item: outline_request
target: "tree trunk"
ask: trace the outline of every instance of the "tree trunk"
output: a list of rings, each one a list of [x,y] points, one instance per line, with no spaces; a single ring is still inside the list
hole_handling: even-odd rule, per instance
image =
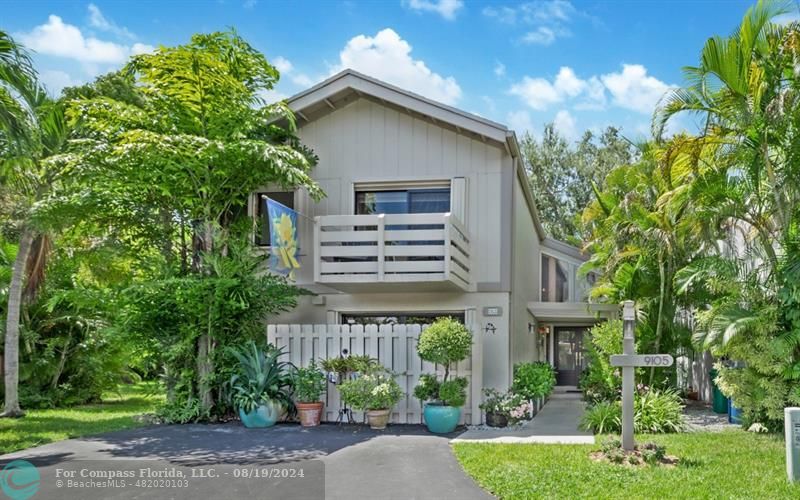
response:
[[[214,370],[213,362],[212,323],[213,306],[210,300],[207,305],[208,311],[206,327],[206,332],[201,335],[198,339],[197,352],[197,380],[198,394],[202,408],[207,411],[210,411],[214,403],[211,385],[209,379]],[[203,268],[202,258],[205,253],[211,251],[213,247],[213,226],[209,221],[202,224],[199,241],[198,241],[201,252],[198,257],[198,265],[202,274],[208,274],[208,270]]]
[[[11,282],[9,289],[5,340],[4,361],[5,401],[4,410],[0,417],[19,417],[25,415],[20,407],[18,394],[19,372],[19,344],[20,314],[22,302],[22,292],[26,265],[33,239],[33,231],[24,227],[20,240],[18,252],[13,265]]]
[[[213,372],[213,364],[211,360],[211,336],[207,333],[202,335],[198,338],[197,351],[197,380],[198,394],[201,406],[205,411],[210,411],[214,403],[209,378]]]
[[[62,351],[57,369],[55,373],[51,382],[51,388],[56,389],[58,385],[59,378],[63,372],[72,339],[73,331],[71,327],[70,329]]]
[[[659,303],[656,330],[656,336],[654,348],[655,354],[659,354],[663,332],[663,327],[665,312],[665,307],[668,293],[670,292],[671,270],[667,269],[668,263],[664,262],[663,254],[659,254],[659,268],[660,284]],[[654,381],[656,367],[651,367],[648,386],[652,386]]]

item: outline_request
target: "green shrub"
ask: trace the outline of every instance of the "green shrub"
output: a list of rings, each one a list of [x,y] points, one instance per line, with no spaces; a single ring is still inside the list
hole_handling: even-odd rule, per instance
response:
[[[472,343],[472,337],[470,332],[465,326],[455,319],[450,317],[443,317],[437,319],[420,334],[417,347],[417,351],[421,359],[444,366],[447,371],[451,364],[464,360],[470,355]]]
[[[529,400],[548,396],[552,391],[556,383],[555,370],[549,363],[543,362],[527,362],[525,363],[519,363],[514,366],[512,388],[513,392],[520,395]]]
[[[452,406],[459,407],[464,405],[467,397],[466,390],[468,383],[467,379],[463,377],[458,377],[445,381],[440,382],[435,375],[429,374],[423,374],[413,392],[414,396],[423,402],[428,401],[448,406]]]
[[[683,429],[683,407],[681,399],[678,393],[670,388],[665,390],[657,390],[641,391],[634,400],[635,416],[634,421],[636,433],[661,433],[678,432]]]
[[[682,431],[684,425],[681,400],[677,392],[673,390],[643,390],[636,394],[634,401],[634,432],[639,433],[669,433]],[[621,432],[622,411],[620,401],[603,401],[590,406],[582,418],[582,427],[595,433],[600,434]]]
[[[619,432],[621,428],[621,406],[616,402],[601,401],[588,408],[582,419],[582,427],[597,434],[602,434]]]
[[[327,382],[326,375],[316,367],[316,363],[312,360],[308,367],[301,367],[296,369],[294,377],[294,388],[297,401],[303,403],[309,403],[318,401],[327,387]]]
[[[467,397],[466,390],[469,381],[463,377],[457,377],[452,379],[442,382],[439,387],[438,399],[446,406],[460,407],[464,405]]]
[[[355,409],[363,411],[372,410],[390,409],[402,398],[403,392],[392,375],[377,373],[362,376],[346,381],[339,385],[339,390],[343,401]]]
[[[591,329],[586,349],[587,367],[581,375],[579,382],[579,387],[583,392],[585,399],[591,404],[603,401],[610,401],[619,400],[621,393],[621,377],[619,369],[610,365],[610,355],[622,354],[622,322],[618,320],[611,320],[597,325]]]
[[[461,323],[450,317],[443,317],[437,319],[420,334],[417,346],[417,351],[421,359],[444,366],[444,373],[441,383],[434,374],[425,374],[421,376],[418,384],[414,390],[414,396],[423,401],[430,401],[449,406],[461,407],[465,404],[467,395],[466,390],[468,383],[467,379],[462,377],[449,379],[450,368],[452,364],[464,360],[471,354],[472,338],[470,331]]]

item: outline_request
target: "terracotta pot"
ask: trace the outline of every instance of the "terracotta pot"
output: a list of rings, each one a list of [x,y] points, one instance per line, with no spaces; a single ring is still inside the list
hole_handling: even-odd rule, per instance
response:
[[[372,429],[381,430],[385,429],[387,425],[389,419],[390,413],[390,409],[383,409],[379,410],[371,410],[367,411],[367,416],[369,425]]]
[[[296,406],[300,420],[301,426],[308,427],[319,426],[323,407],[323,402],[303,403],[297,402]]]

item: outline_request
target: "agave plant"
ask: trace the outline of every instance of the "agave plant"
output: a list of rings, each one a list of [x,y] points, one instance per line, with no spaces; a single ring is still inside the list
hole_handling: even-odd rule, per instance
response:
[[[276,401],[288,409],[292,409],[292,374],[295,367],[289,362],[279,360],[285,353],[284,348],[278,348],[269,344],[265,349],[260,348],[253,340],[246,344],[229,349],[230,354],[238,361],[237,373],[232,376],[229,382],[232,402],[236,408],[240,408],[248,413],[270,400]]]

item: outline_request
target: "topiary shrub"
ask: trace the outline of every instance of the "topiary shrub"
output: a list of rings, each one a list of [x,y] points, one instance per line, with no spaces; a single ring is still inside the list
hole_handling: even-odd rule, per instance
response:
[[[450,366],[467,358],[471,354],[472,336],[469,330],[461,323],[450,317],[439,318],[421,333],[417,345],[417,352],[421,359],[438,364],[444,367],[444,374],[440,382],[435,374],[423,374],[414,390],[414,396],[423,401],[431,401],[447,406],[463,406],[466,401],[466,390],[468,383],[467,378],[460,377],[449,380]]]

